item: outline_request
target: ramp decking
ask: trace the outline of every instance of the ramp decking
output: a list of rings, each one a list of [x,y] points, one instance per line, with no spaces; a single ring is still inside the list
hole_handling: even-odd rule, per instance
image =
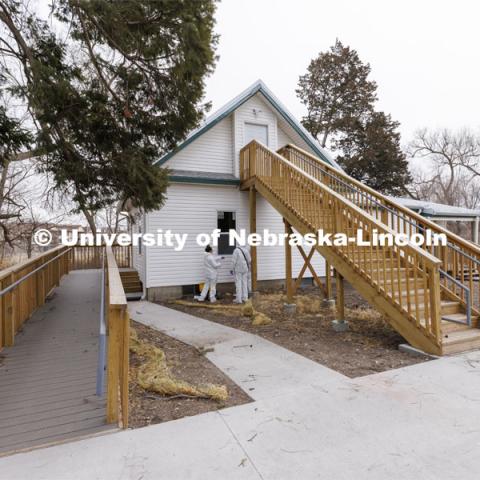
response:
[[[51,298],[25,323],[23,331],[16,336],[15,345],[0,352],[0,455],[11,452],[84,436],[116,428],[105,424],[105,400],[95,396],[98,346],[101,270],[71,271],[65,276]]]

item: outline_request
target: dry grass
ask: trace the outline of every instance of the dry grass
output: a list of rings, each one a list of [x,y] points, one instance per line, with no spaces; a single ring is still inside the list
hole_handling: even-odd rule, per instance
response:
[[[136,380],[137,384],[145,390],[158,393],[165,396],[180,396],[212,399],[221,402],[228,400],[228,392],[226,386],[210,384],[202,385],[194,385],[179,379],[172,375],[168,367],[165,354],[163,350],[149,343],[140,340],[135,329],[131,328],[130,345],[130,350],[142,358],[143,362],[137,370],[132,373],[132,380]]]
[[[273,320],[269,317],[263,313],[259,312],[256,312],[253,317],[252,324],[254,326],[260,326],[269,325],[273,323]]]

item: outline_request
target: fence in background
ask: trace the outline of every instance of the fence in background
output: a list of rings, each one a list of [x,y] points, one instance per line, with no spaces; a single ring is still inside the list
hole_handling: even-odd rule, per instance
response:
[[[74,246],[72,254],[72,269],[98,269],[102,267],[102,248],[95,246]],[[132,265],[132,249],[131,245],[127,246],[113,245],[111,248],[115,258],[118,268],[130,268]]]

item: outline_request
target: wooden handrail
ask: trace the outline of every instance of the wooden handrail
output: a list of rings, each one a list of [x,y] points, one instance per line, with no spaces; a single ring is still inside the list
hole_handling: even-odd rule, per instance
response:
[[[61,246],[49,250],[41,255],[0,271],[0,290],[5,292],[0,297],[0,349],[5,346],[13,346],[16,333],[20,330],[25,321],[32,315],[35,310],[44,304],[47,297],[55,286],[58,286],[63,275],[67,274],[69,270],[71,249],[65,246]]]
[[[300,220],[313,232],[321,229],[328,233],[347,233],[362,229],[366,237],[370,237],[375,232],[395,235],[395,231],[323,182],[306,172],[283,157],[257,142],[253,141],[241,151],[241,181],[247,183],[253,178],[269,190]],[[405,317],[439,345],[441,340],[440,335],[440,299],[438,286],[440,281],[439,268],[442,262],[432,254],[411,243],[404,246],[381,247],[372,245],[360,248],[351,244],[344,246],[332,246],[333,251],[346,261],[398,309],[404,313]],[[423,307],[411,297],[422,291]],[[405,296],[404,284],[410,282],[412,288],[407,288]]]
[[[330,173],[338,177],[374,197],[386,206],[399,211],[417,222],[429,227],[432,231],[445,234],[449,240],[463,247],[480,256],[480,246],[472,243],[466,240],[447,229],[435,223],[412,210],[394,201],[388,197],[366,185],[342,171],[333,167],[319,158],[315,156],[295,145],[291,144],[287,144],[278,151],[279,154],[291,161],[288,155],[284,155],[285,152],[292,151],[297,152],[306,157],[320,164],[326,170]]]
[[[257,148],[264,151],[275,158],[314,183],[320,186],[332,196],[352,209],[362,216],[369,217],[374,226],[385,233],[395,234],[396,232],[391,228],[389,226],[382,223],[376,218],[353,203],[349,201],[328,186],[324,185],[311,175],[295,165],[289,165],[285,158],[254,140],[252,142],[256,144]],[[432,265],[441,265],[441,260],[428,252],[413,244],[409,243],[403,248],[409,249],[424,257],[426,261]]]
[[[442,275],[441,284],[442,291],[446,296],[462,303],[468,309],[467,296],[472,299],[473,314],[480,315],[480,282],[473,283],[474,276],[480,272],[480,247],[464,239],[415,212],[367,186],[302,149],[290,144],[279,150],[279,154],[295,165],[303,165],[319,181],[328,183],[332,188],[341,190],[363,209],[376,215],[381,222],[389,226],[398,232],[404,233],[410,236],[417,233],[424,233],[427,229],[436,234],[443,234],[447,239],[446,247],[422,246],[423,249],[428,251],[441,260],[440,269],[452,276]],[[306,160],[319,166],[319,170],[309,167]],[[349,192],[345,192],[345,184],[352,188]],[[322,175],[322,171],[328,172],[328,176]],[[458,282],[452,281],[453,276]]]
[[[129,363],[129,317],[126,298],[115,256],[111,247],[106,246],[106,278],[107,282],[106,295],[106,302],[108,337],[107,382],[107,423],[118,423],[125,429],[128,425],[128,385]]]
[[[0,270],[0,281],[12,273],[18,273],[32,265],[37,264],[39,260],[48,256],[51,258],[53,253],[59,253],[67,248],[67,247],[61,245],[53,248],[37,256],[23,261],[10,266],[4,269]]]

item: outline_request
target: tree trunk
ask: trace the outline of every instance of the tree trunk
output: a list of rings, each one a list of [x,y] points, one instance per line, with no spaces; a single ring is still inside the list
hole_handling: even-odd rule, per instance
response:
[[[8,173],[9,163],[10,163],[8,159],[4,159],[3,167],[2,170],[0,178],[0,213],[1,211],[3,206],[4,198],[4,191],[7,179]]]
[[[328,136],[329,133],[328,130],[325,130],[321,144],[322,148],[325,148],[326,147],[326,143]]]
[[[85,208],[82,207],[81,210],[85,217],[93,234],[95,235],[97,232],[94,216]]]

